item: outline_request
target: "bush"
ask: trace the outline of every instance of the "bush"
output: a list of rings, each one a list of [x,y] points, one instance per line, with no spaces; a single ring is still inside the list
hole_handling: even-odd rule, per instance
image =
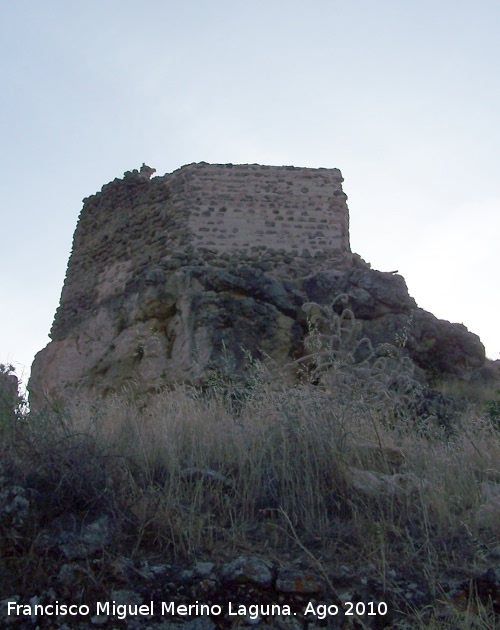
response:
[[[25,399],[19,390],[19,381],[15,373],[13,366],[9,364],[0,364],[0,434],[3,434],[7,431],[12,428],[16,421],[25,417],[27,412],[27,404]]]

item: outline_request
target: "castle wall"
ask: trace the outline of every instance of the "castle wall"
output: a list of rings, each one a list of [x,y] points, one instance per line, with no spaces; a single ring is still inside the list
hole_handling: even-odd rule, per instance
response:
[[[251,264],[280,277],[299,277],[327,266],[344,265],[350,263],[349,224],[346,196],[342,190],[342,177],[339,169],[320,169],[250,165],[213,165],[202,163],[188,165],[170,174],[149,180],[134,172],[103,186],[101,192],[85,199],[75,234],[65,282],[51,333],[52,339],[62,339],[103,300],[125,295],[134,283],[147,280],[146,276],[174,270],[182,266],[204,266],[229,267],[240,264]]]
[[[330,257],[344,257],[349,250],[348,217],[344,194],[341,185],[343,180],[339,169],[317,169],[286,167],[270,167],[255,165],[218,165],[199,164],[189,167],[187,174],[186,197],[190,209],[188,226],[193,236],[193,246],[213,247],[220,252],[248,252],[269,249],[280,249],[295,256],[313,256],[317,253]]]

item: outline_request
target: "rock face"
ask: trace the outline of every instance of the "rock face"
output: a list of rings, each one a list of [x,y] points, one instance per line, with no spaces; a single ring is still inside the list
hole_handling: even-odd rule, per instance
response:
[[[135,170],[103,187],[101,192],[84,200],[59,306],[51,331],[51,343],[36,356],[29,385],[31,406],[38,407],[56,397],[67,398],[84,389],[100,395],[130,387],[144,393],[179,380],[204,381],[214,372],[238,372],[244,370],[246,351],[255,356],[269,355],[281,364],[301,356],[306,323],[302,305],[310,300],[327,305],[342,292],[348,295],[353,312],[363,323],[364,333],[375,343],[393,342],[404,331],[407,349],[417,365],[429,372],[457,373],[484,364],[484,349],[478,338],[463,327],[438,320],[420,309],[409,295],[403,277],[371,270],[350,252],[348,212],[340,170],[248,165],[211,165],[203,163],[185,166],[171,174],[149,180]]]

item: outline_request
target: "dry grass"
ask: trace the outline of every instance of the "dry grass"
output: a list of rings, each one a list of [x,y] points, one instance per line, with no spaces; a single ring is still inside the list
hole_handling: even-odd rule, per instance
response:
[[[69,408],[50,411],[18,424],[9,436],[11,458],[37,486],[44,507],[39,526],[64,512],[90,513],[104,511],[113,515],[117,533],[115,547],[132,556],[153,552],[169,553],[173,558],[222,558],[250,552],[271,556],[304,553],[327,571],[328,563],[375,567],[384,584],[389,584],[394,571],[424,583],[435,600],[432,608],[416,616],[412,627],[495,628],[484,606],[472,597],[450,623],[439,618],[439,582],[442,577],[485,570],[490,552],[500,545],[500,431],[490,418],[473,406],[442,428],[432,416],[424,420],[415,413],[419,387],[411,372],[411,365],[391,348],[369,354],[355,365],[351,359],[365,342],[353,343],[352,319],[338,320],[334,339],[347,351],[339,354],[331,344],[321,355],[321,362],[309,370],[315,377],[315,386],[306,380],[294,386],[289,378],[262,364],[254,364],[244,385],[221,379],[204,390],[182,385],[138,401],[127,395],[99,401],[81,398]],[[30,558],[37,530],[28,532],[14,554]],[[312,340],[322,344],[322,336],[313,331]],[[348,333],[349,346],[340,341]]]
[[[341,391],[304,384],[288,387],[262,369],[251,387],[213,387],[205,392],[183,385],[139,403],[118,397],[101,402],[81,400],[70,409],[41,415],[15,431],[11,453],[24,469],[26,476],[35,478],[48,506],[44,520],[75,510],[86,514],[103,510],[113,514],[120,530],[115,545],[134,555],[160,551],[176,558],[229,557],[250,551],[275,557],[282,553],[301,553],[304,549],[327,566],[329,559],[357,566],[374,565],[385,584],[390,581],[392,571],[425,580],[431,594],[441,576],[463,570],[482,570],[484,557],[500,542],[500,501],[494,484],[500,482],[500,435],[487,419],[472,409],[461,419],[460,430],[446,433],[434,424],[388,423],[388,409],[371,405],[355,387]],[[478,610],[461,614],[457,628],[495,627],[477,624]],[[444,627],[428,617],[421,627]],[[28,534],[36,540],[36,530]],[[34,555],[26,548],[25,557]]]
[[[45,521],[67,511],[89,512],[103,510],[113,513],[120,528],[116,545],[126,547],[131,555],[155,551],[167,552],[176,558],[231,557],[236,553],[253,551],[273,555],[306,549],[313,557],[359,566],[373,564],[385,582],[390,581],[391,571],[425,578],[431,593],[442,575],[464,570],[480,570],[485,556],[500,541],[500,500],[491,490],[500,480],[500,434],[472,408],[462,420],[460,430],[449,435],[433,424],[411,428],[406,424],[387,424],[387,409],[370,407],[354,388],[341,394],[305,383],[294,387],[282,385],[263,370],[252,386],[238,390],[216,386],[205,392],[182,385],[138,404],[119,397],[99,403],[82,399],[69,410],[42,415],[16,432],[12,453],[22,462],[27,476],[34,476],[43,495],[50,496]],[[478,611],[461,612],[456,628],[495,627],[477,625]],[[375,483],[374,490],[360,489],[352,475],[362,474],[361,483]],[[428,617],[421,627],[434,627]]]
[[[393,562],[426,565],[429,572],[460,559],[466,550],[469,561],[500,537],[494,497],[488,495],[488,485],[500,481],[500,438],[485,418],[472,411],[462,421],[462,429],[449,436],[433,425],[415,430],[388,425],[386,410],[374,411],[352,391],[339,402],[334,392],[304,384],[290,388],[262,378],[241,397],[221,388],[204,392],[183,385],[152,398],[140,406],[118,397],[104,402],[80,401],[68,412],[31,421],[28,435],[16,445],[27,454],[40,475],[57,469],[59,502],[64,505],[64,488],[87,509],[105,500],[121,511],[138,538],[136,546],[150,544],[182,556],[210,553],[219,548],[259,544],[273,529],[275,544],[287,546],[287,525],[279,513],[286,514],[303,539],[332,553],[342,547],[360,558],[380,564],[381,571]],[[373,471],[374,483],[399,473],[403,491],[366,493],[352,485],[352,469]],[[347,539],[338,538],[346,521],[350,524]],[[59,477],[63,470],[67,483]]]

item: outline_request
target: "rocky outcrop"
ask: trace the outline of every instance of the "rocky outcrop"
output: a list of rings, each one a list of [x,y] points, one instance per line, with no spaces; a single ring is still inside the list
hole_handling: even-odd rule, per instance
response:
[[[349,252],[347,199],[341,188],[342,177],[339,170],[202,164],[185,167],[170,175],[149,180],[136,172],[103,187],[102,192],[86,200],[77,228],[60,305],[51,332],[52,342],[36,356],[29,385],[31,408],[38,408],[57,397],[70,398],[80,391],[90,391],[98,395],[126,390],[153,392],[176,381],[206,382],[217,372],[244,374],[248,354],[255,357],[269,356],[279,364],[288,364],[302,355],[307,323],[302,306],[310,301],[328,305],[341,294],[347,295],[350,307],[374,346],[384,343],[403,346],[424,375],[457,374],[484,364],[484,349],[478,337],[460,325],[442,321],[417,307],[400,275],[375,271]]]
[[[460,376],[470,369],[482,367],[485,361],[484,347],[477,335],[469,332],[465,326],[438,319],[430,313],[419,308],[414,299],[410,297],[403,277],[392,273],[384,273],[364,267],[335,271],[320,272],[304,279],[302,284],[309,300],[323,304],[331,303],[333,297],[345,293],[349,300],[349,305],[357,319],[362,322],[364,334],[369,338],[373,346],[387,343],[404,347],[416,365],[425,371],[428,376]]]
[[[100,395],[130,387],[138,391],[153,391],[175,381],[205,382],[217,372],[244,373],[248,353],[255,357],[270,356],[283,366],[302,355],[307,325],[302,305],[311,300],[325,305],[342,292],[347,295],[356,318],[363,324],[363,332],[375,346],[384,343],[397,345],[399,337],[416,365],[430,375],[461,375],[469,368],[484,364],[484,349],[478,337],[468,332],[463,326],[443,321],[420,309],[408,293],[402,277],[366,269],[352,269],[314,274],[297,281],[278,280],[258,269],[244,265],[233,269],[188,266],[169,272],[159,269],[146,270],[122,295],[102,300],[72,331],[66,338],[54,340],[38,355],[33,367],[30,385],[32,403],[42,404],[44,394],[70,396],[82,389],[91,389]]]

